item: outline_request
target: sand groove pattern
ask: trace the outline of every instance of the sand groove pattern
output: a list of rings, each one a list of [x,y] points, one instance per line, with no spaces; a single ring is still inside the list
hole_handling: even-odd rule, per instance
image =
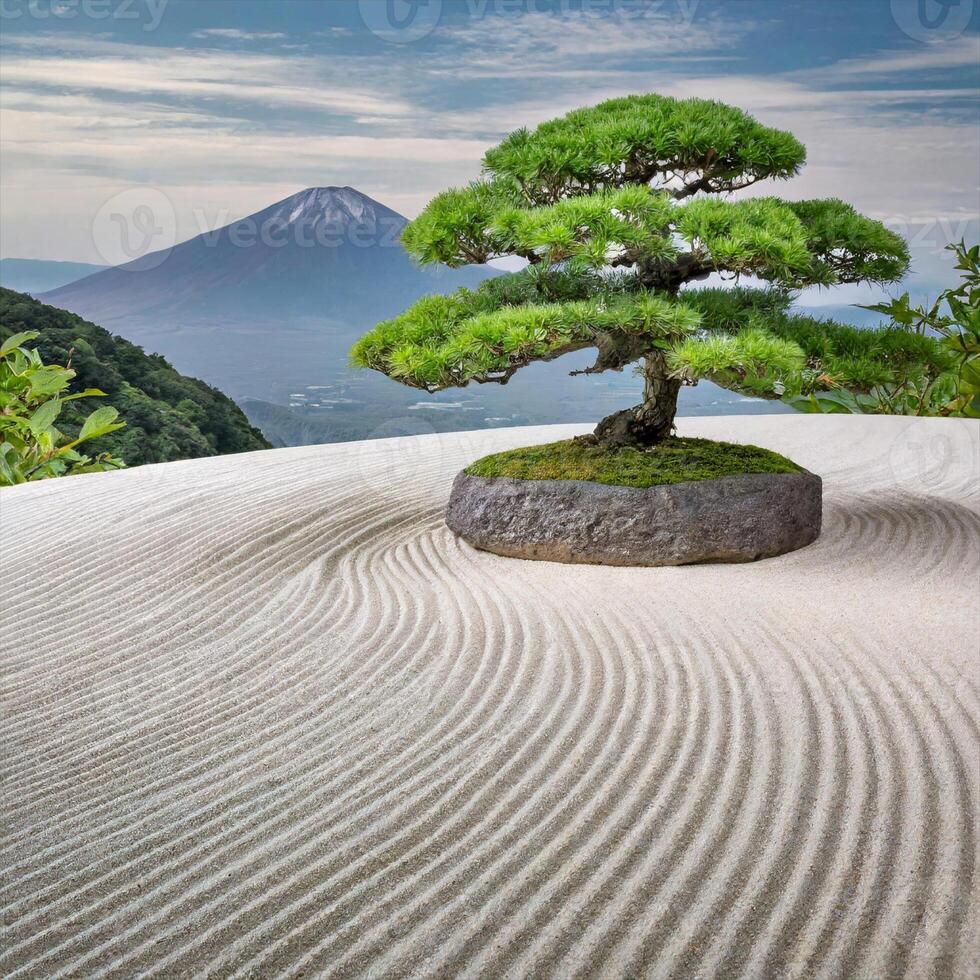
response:
[[[980,755],[980,441],[976,424],[942,420],[783,417],[682,420],[682,434],[739,439],[787,452],[825,478],[825,534],[809,549],[753,565],[631,570],[519,562],[475,552],[448,533],[441,516],[454,472],[484,452],[564,437],[580,428],[516,429],[288,450],[75,478],[0,492],[4,653],[3,976],[19,977],[154,976],[977,976]]]

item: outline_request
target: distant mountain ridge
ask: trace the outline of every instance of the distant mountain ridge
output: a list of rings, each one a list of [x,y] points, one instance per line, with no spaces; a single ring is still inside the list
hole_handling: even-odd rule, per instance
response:
[[[103,270],[105,266],[77,262],[13,258],[0,259],[0,286],[33,295],[56,289]]]
[[[176,314],[198,318],[317,316],[337,320],[355,320],[359,330],[397,312],[421,295],[474,285],[496,272],[486,267],[452,270],[439,266],[421,268],[410,259],[398,240],[407,219],[352,187],[327,186],[306,189],[243,219],[161,251],[103,271],[42,295],[42,300],[125,330],[120,320]]]

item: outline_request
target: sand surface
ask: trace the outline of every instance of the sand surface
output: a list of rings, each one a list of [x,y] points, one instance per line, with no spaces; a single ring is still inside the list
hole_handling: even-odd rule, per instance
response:
[[[514,429],[298,449],[157,466],[1,490],[4,803],[2,896],[6,925],[0,967],[4,976],[698,976],[977,977],[980,643],[980,425],[963,421],[784,416],[681,420],[680,433],[749,441],[787,453],[825,478],[824,536],[806,550],[751,565],[632,570],[519,562],[476,552],[452,538],[441,518],[454,472],[484,452],[563,437],[584,427]]]

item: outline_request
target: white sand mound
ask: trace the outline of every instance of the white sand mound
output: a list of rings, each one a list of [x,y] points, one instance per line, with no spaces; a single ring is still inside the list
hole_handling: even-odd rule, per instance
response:
[[[2,734],[5,763],[2,899],[6,912],[0,967],[5,976],[373,975],[968,976],[977,974],[980,637],[979,426],[965,421],[786,416],[683,420],[680,432],[756,443],[787,453],[825,478],[825,533],[808,549],[753,565],[636,569],[522,563],[476,552],[454,540],[441,518],[454,472],[486,451],[561,438],[585,427],[514,429],[285,450],[79,477],[0,492],[5,693]]]

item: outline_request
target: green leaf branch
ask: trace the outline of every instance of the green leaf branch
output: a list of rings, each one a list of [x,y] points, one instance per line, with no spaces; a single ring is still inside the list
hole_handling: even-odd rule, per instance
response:
[[[44,365],[38,351],[24,346],[38,338],[38,332],[26,331],[12,335],[0,347],[0,486],[9,486],[52,477],[117,469],[125,464],[105,452],[92,457],[79,452],[77,446],[124,427],[115,408],[104,406],[96,409],[83,422],[77,436],[72,439],[55,427],[65,402],[105,395],[100,390],[90,388],[71,394],[66,393],[76,373],[68,366]]]

